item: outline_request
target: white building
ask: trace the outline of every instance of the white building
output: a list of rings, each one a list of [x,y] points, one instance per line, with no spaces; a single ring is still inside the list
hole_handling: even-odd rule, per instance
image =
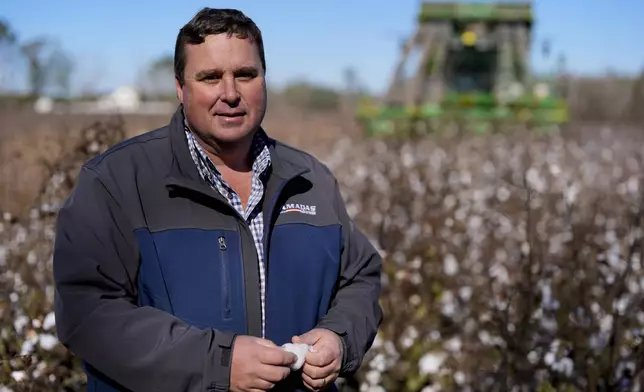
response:
[[[111,93],[101,98],[97,103],[97,109],[102,112],[104,111],[111,112],[132,113],[137,111],[141,103],[140,93],[134,87],[128,86],[123,86],[116,89]]]

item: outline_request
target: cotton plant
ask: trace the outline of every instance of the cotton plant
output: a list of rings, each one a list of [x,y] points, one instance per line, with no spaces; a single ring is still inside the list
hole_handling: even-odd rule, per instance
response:
[[[79,362],[57,341],[55,315],[53,310],[54,292],[52,269],[52,250],[56,212],[62,202],[73,186],[80,165],[93,156],[123,138],[123,128],[117,125],[97,123],[84,130],[77,144],[70,147],[66,154],[49,168],[50,176],[42,186],[42,192],[25,218],[20,220],[8,213],[3,213],[0,222],[0,340],[0,353],[3,361],[0,367],[0,383],[6,391],[48,391],[81,390],[85,382],[85,377]]]
[[[642,263],[643,228],[641,218],[644,164],[641,148],[630,136],[608,130],[581,138],[520,133],[486,135],[439,136],[406,142],[340,140],[328,156],[321,158],[336,175],[350,216],[359,224],[383,257],[382,302],[385,319],[359,373],[352,379],[337,381],[343,391],[403,392],[438,391],[487,391],[505,387],[509,390],[597,390],[617,385],[637,385],[639,348],[644,334],[644,312],[639,308],[644,292],[644,267]],[[124,137],[117,129],[97,125],[89,129],[63,159],[51,166],[49,179],[42,187],[42,194],[24,220],[3,213],[0,222],[0,332],[3,364],[0,368],[0,392],[81,390],[85,379],[79,363],[56,340],[51,273],[51,251],[54,217],[82,162]]]
[[[642,153],[636,144],[607,130],[595,138],[579,139],[556,136],[498,135],[447,140],[435,138],[395,145],[378,141],[342,147],[352,153],[334,168],[350,204],[356,206],[352,216],[364,227],[384,255],[383,298],[385,321],[361,374],[362,390],[414,391],[427,390],[492,390],[502,384],[510,388],[597,388],[633,381],[639,368],[635,360],[642,330],[642,316],[636,307],[641,299],[643,277],[641,259]]]

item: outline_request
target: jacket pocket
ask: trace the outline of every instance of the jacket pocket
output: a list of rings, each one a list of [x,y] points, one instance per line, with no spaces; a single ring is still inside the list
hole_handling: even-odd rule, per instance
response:
[[[232,316],[231,290],[230,286],[231,282],[230,270],[226,239],[224,236],[219,236],[218,242],[220,253],[221,286],[222,308],[222,316],[224,320],[229,320]]]
[[[242,334],[246,333],[246,313],[242,254],[240,233],[234,230],[178,228],[148,234],[151,245],[142,252],[142,272],[139,277],[141,287],[150,287],[150,293],[143,292],[144,305],[157,307],[178,317],[190,325],[200,328],[210,328]],[[167,298],[165,302],[159,302],[162,298]]]

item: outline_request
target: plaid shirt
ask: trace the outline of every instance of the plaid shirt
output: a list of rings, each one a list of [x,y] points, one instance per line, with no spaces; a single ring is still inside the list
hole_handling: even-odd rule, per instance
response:
[[[259,260],[259,269],[261,302],[262,336],[265,337],[265,279],[264,252],[262,239],[264,230],[262,208],[262,202],[269,167],[271,163],[269,151],[265,140],[258,132],[253,142],[252,150],[253,158],[252,172],[253,170],[251,192],[245,212],[240,197],[227,183],[196,139],[184,120],[185,133],[192,158],[201,176],[209,185],[220,193],[248,224],[253,237]]]

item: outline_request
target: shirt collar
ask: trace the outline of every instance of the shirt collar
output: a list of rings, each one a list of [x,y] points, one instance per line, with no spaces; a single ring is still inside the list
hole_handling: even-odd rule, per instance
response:
[[[222,176],[203,148],[197,140],[194,133],[188,124],[184,110],[183,121],[184,128],[193,160],[197,166],[202,177],[212,177],[208,174],[214,175],[218,179]],[[252,160],[252,168],[254,175],[261,176],[263,181],[267,170],[271,165],[271,155],[268,146],[267,136],[262,132],[257,131],[254,135],[251,148]]]

